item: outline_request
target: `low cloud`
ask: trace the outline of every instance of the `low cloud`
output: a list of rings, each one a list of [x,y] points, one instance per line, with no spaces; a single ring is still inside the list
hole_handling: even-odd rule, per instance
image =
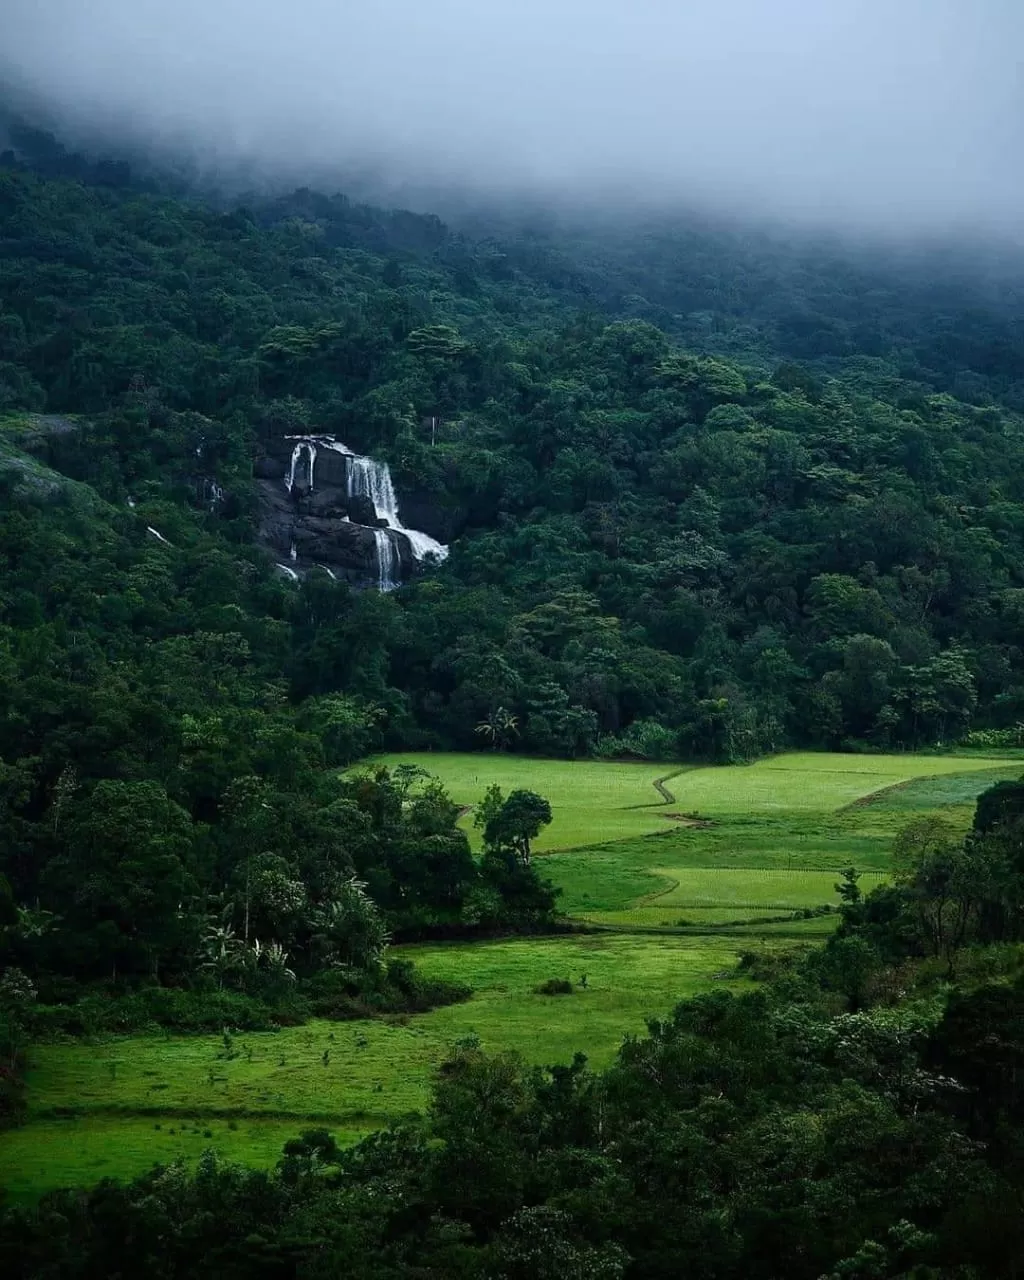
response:
[[[35,95],[73,125],[151,139],[231,160],[246,158],[274,168],[370,167],[392,181],[457,184],[485,193],[525,192],[635,202],[715,203],[741,212],[898,229],[928,228],[1012,231],[1024,215],[1024,6],[1017,0],[515,0],[88,0],[6,0],[0,73],[15,89]]]

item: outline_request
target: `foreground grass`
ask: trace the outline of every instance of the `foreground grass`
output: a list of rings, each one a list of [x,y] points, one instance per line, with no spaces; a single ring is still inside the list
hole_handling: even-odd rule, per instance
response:
[[[20,1129],[0,1134],[0,1178],[13,1202],[24,1202],[58,1186],[87,1186],[106,1178],[126,1179],[158,1163],[165,1164],[180,1159],[192,1164],[206,1149],[213,1148],[237,1162],[256,1167],[270,1167],[279,1159],[284,1143],[299,1133],[295,1120],[243,1119],[154,1120],[148,1117],[88,1115],[54,1120],[37,1120]],[[333,1129],[339,1141],[353,1141],[362,1134]]]
[[[364,1133],[424,1106],[434,1070],[458,1040],[475,1035],[489,1049],[516,1049],[536,1064],[566,1061],[579,1049],[600,1067],[610,1062],[624,1035],[642,1032],[647,1018],[666,1014],[676,1002],[734,970],[739,945],[734,939],[597,935],[399,948],[427,973],[470,983],[477,992],[471,1001],[410,1019],[345,1023],[314,1022],[303,1027],[235,1036],[229,1058],[222,1037],[138,1036],[95,1044],[69,1043],[36,1045],[28,1078],[30,1124],[0,1136],[0,1181],[15,1198],[33,1197],[55,1186],[95,1181],[98,1176],[130,1177],[159,1159],[194,1156],[209,1146],[231,1158],[253,1163],[272,1163],[284,1140],[311,1123],[324,1124],[345,1137]],[[550,977],[566,977],[578,985],[572,996],[546,998],[533,990]]]

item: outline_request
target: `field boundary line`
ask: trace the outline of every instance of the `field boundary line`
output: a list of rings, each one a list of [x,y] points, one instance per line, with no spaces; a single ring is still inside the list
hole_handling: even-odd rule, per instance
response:
[[[874,804],[881,798],[909,788],[913,784],[920,782],[929,782],[958,775],[952,774],[934,774],[932,775],[921,775],[900,781],[864,794],[836,810],[836,814],[842,814]]]
[[[676,770],[670,773],[653,780],[652,785],[662,798],[665,804],[672,804],[676,803],[676,797],[664,784],[680,774],[683,770]]]
[[[668,887],[642,896],[633,903],[627,905],[626,909],[638,909],[653,903],[658,899],[677,890],[681,882],[668,876],[663,876],[656,872],[650,871],[651,875],[658,875],[669,882]]]
[[[661,797],[659,801],[622,806],[623,810],[636,810],[660,807],[676,803],[676,798],[673,794],[665,785],[668,781],[685,773],[692,771],[689,766],[681,766],[669,772],[651,780],[651,784]]]

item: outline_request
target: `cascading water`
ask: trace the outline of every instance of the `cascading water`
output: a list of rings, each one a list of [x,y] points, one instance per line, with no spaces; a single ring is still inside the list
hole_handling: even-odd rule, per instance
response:
[[[293,491],[296,481],[296,472],[301,463],[303,454],[307,454],[309,471],[308,480],[308,488],[311,493],[314,487],[314,474],[318,448],[330,450],[348,457],[353,456],[350,450],[344,445],[330,437],[296,437],[290,436],[284,438],[296,440],[291,457],[289,472],[283,479],[289,492]]]
[[[442,561],[448,556],[448,548],[425,533],[407,528],[402,524],[388,465],[365,456],[351,455],[347,467],[347,481],[349,497],[360,495],[370,497],[379,518],[387,519],[389,527],[407,536],[415,560],[421,561],[429,554]]]
[[[423,561],[428,555],[444,561],[449,548],[424,532],[407,528],[402,522],[388,465],[362,455],[355,454],[345,445],[329,436],[291,436],[286,438],[295,441],[288,471],[283,480],[290,494],[297,485],[309,493],[313,491],[318,450],[328,449],[346,457],[346,485],[349,498],[360,496],[370,498],[378,519],[386,519],[388,528],[373,529],[378,569],[378,586],[381,591],[391,591],[399,585],[401,562],[393,533],[405,536],[415,561]],[[294,563],[298,556],[293,544],[290,557]],[[278,565],[281,569],[296,577],[286,565]],[[342,520],[352,523],[347,514]]]
[[[398,560],[396,549],[388,531],[381,529],[374,529],[378,567],[378,587],[381,592],[388,592],[397,588],[396,574],[398,567]]]
[[[309,486],[312,490],[316,451],[315,445],[310,442],[300,442],[294,446],[291,458],[289,471],[284,480],[289,493],[293,492],[296,481],[296,472],[301,460],[303,452],[307,452],[309,459]]]

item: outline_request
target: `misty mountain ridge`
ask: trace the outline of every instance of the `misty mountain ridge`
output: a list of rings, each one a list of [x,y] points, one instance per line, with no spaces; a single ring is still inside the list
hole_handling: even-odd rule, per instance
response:
[[[457,272],[460,261],[491,274],[509,272],[543,287],[570,308],[648,320],[696,350],[731,356],[766,370],[778,355],[815,363],[831,374],[871,357],[895,361],[902,376],[973,399],[993,393],[1024,406],[1024,365],[1015,353],[1024,341],[1024,252],[1010,241],[981,232],[960,236],[934,232],[904,236],[802,229],[770,217],[742,219],[736,212],[634,208],[520,193],[503,199],[467,189],[398,183],[365,171],[331,175],[323,166],[305,166],[323,181],[289,185],[294,174],[257,160],[214,161],[166,145],[156,150],[86,130],[87,150],[68,149],[49,131],[33,124],[15,108],[15,98],[0,114],[9,152],[38,172],[201,201],[224,210],[241,209],[267,227],[297,215],[324,227],[328,244],[386,254],[430,255]],[[906,351],[906,315],[930,340]],[[942,368],[952,356],[959,366],[954,378]]]

